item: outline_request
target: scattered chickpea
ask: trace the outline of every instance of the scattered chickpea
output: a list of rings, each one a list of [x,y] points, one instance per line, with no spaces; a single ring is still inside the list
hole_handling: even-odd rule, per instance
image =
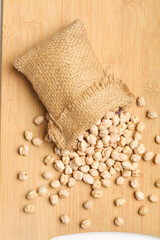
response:
[[[88,210],[91,209],[92,205],[92,201],[91,201],[87,200],[89,201],[84,202],[83,207]]]
[[[54,180],[50,182],[50,185],[51,187],[56,189],[60,187],[60,185],[61,185],[59,180]]]
[[[121,217],[116,217],[114,220],[114,224],[117,226],[122,226],[124,223],[124,219]]]
[[[43,161],[46,166],[47,164],[47,166],[52,164],[55,160],[54,156],[49,155],[45,157]]]
[[[38,126],[42,124],[44,120],[44,116],[38,116],[34,119],[34,123]]]
[[[102,190],[98,189],[94,190],[91,192],[92,197],[95,198],[101,198],[102,196]]]
[[[136,103],[137,101],[137,106],[142,107],[144,107],[146,103],[145,104],[145,100],[144,97],[140,96],[139,98],[138,96]]]
[[[151,110],[148,110],[146,114],[146,116],[150,119],[154,119],[158,117],[158,115],[155,111]]]
[[[125,204],[126,200],[123,198],[118,198],[114,201],[115,203],[115,204],[117,207],[122,206]]]
[[[121,176],[116,179],[116,184],[121,186],[122,185],[123,185],[125,181],[124,177]]]
[[[81,228],[86,229],[88,229],[91,225],[91,223],[89,219],[87,219],[83,220],[80,224]]]
[[[33,137],[33,135],[32,131],[27,130],[24,132],[24,136],[27,141],[31,141]]]
[[[24,156],[28,155],[29,151],[29,146],[27,145],[23,145],[19,147],[19,151],[18,149],[20,155]]]
[[[158,144],[160,144],[160,136],[158,134],[155,138],[155,142]]]
[[[144,216],[148,213],[149,209],[147,207],[143,206],[139,208],[138,213],[139,215]]]
[[[139,183],[137,179],[132,179],[130,182],[130,186],[135,189],[139,187]]]
[[[50,203],[54,206],[58,204],[58,195],[53,195],[55,194],[51,195],[49,199]]]
[[[46,171],[41,175],[45,178],[44,179],[48,180],[52,179],[53,175],[51,172],[47,171]]]
[[[35,211],[35,206],[33,205],[26,205],[24,208],[24,212],[28,214],[32,214],[35,213],[36,209]]]
[[[155,182],[155,186],[158,188],[160,188],[160,179]]]
[[[32,144],[37,147],[40,147],[41,146],[43,142],[40,138],[36,137],[35,136],[32,140]]]
[[[38,197],[38,193],[34,190],[33,190],[29,192],[26,197],[27,197],[27,199],[31,200],[37,198]]]
[[[145,199],[144,193],[140,191],[135,191],[135,193],[134,194],[136,199],[140,201]]]
[[[160,164],[160,154],[156,154],[154,157],[154,160],[153,160],[155,164]]]
[[[39,196],[43,196],[47,194],[48,191],[46,187],[44,186],[40,186],[38,189],[38,194]]]
[[[152,160],[154,155],[153,156],[153,152],[146,152],[143,156],[143,160],[148,161]]]
[[[61,222],[64,224],[69,224],[70,223],[70,219],[68,215],[62,215],[60,218]]]
[[[148,197],[149,201],[153,202],[154,203],[158,202],[158,197],[157,196],[152,194],[153,195],[149,195]]]
[[[67,198],[69,196],[69,192],[65,189],[61,189],[58,193],[59,197],[62,198]]]
[[[20,171],[18,174],[18,179],[22,181],[24,181],[28,180],[28,173],[24,171]]]

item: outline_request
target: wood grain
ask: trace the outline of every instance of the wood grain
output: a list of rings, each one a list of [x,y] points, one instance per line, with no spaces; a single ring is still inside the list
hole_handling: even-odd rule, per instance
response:
[[[41,240],[50,239],[55,236],[73,233],[84,232],[79,226],[81,219],[90,218],[93,226],[88,231],[121,231],[155,235],[160,237],[160,203],[153,204],[146,200],[145,205],[149,207],[149,214],[145,217],[140,217],[137,213],[138,208],[145,203],[136,201],[133,196],[133,190],[129,187],[127,181],[124,187],[113,186],[103,191],[103,198],[99,200],[93,200],[93,208],[90,212],[82,208],[82,204],[85,200],[90,199],[90,187],[82,183],[78,183],[70,192],[70,197],[66,200],[61,200],[57,206],[53,207],[49,204],[48,197],[40,197],[34,200],[37,212],[33,215],[26,215],[22,210],[23,206],[29,202],[25,197],[26,192],[43,184],[47,185],[46,181],[42,179],[41,174],[46,169],[53,171],[55,178],[59,175],[52,168],[44,166],[42,162],[45,155],[52,152],[52,146],[44,142],[42,149],[37,149],[30,144],[30,156],[24,157],[18,156],[17,149],[19,145],[25,143],[23,136],[24,130],[31,129],[35,136],[43,137],[46,129],[46,123],[41,127],[36,127],[32,122],[36,115],[45,113],[45,109],[37,98],[26,78],[13,69],[13,63],[14,59],[38,43],[48,38],[74,20],[78,18],[84,22],[90,42],[104,69],[110,66],[110,70],[117,76],[123,79],[136,96],[144,95],[146,102],[146,107],[142,109],[134,106],[129,111],[135,113],[145,122],[146,128],[143,139],[147,149],[152,150],[156,153],[160,152],[160,147],[153,142],[155,134],[160,134],[160,117],[155,120],[146,120],[145,111],[149,109],[155,109],[160,116],[160,19],[160,0],[154,0],[47,0],[4,0],[3,5],[2,63],[1,102],[1,131],[0,194],[0,239],[11,240],[29,240],[36,239]],[[160,192],[154,185],[154,181],[160,177],[160,166],[156,166],[151,162],[147,163],[141,162],[142,177],[140,177],[141,189],[147,195],[153,193],[160,197]],[[19,170],[25,170],[29,172],[29,180],[25,182],[16,181],[16,175]],[[127,201],[125,206],[121,208],[114,207],[113,198],[124,196]],[[72,222],[66,227],[59,222],[59,216],[64,213],[69,214]],[[113,225],[114,216],[122,216],[125,220],[124,226],[118,228]],[[53,189],[49,189],[49,194],[53,193]]]

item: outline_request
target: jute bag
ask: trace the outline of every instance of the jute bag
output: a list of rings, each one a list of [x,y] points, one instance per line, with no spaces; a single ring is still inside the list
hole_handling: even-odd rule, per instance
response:
[[[119,80],[106,75],[94,54],[89,44],[84,26],[80,20],[76,20],[61,32],[57,34],[51,39],[32,49],[14,62],[14,66],[29,79],[42,102],[44,104],[52,119],[49,121],[48,128],[48,132],[50,136],[59,148],[63,149],[71,147],[79,135],[89,128],[94,123],[105,115],[107,111],[115,111],[120,107],[124,108],[131,105],[133,99],[133,95],[129,91],[126,85]]]

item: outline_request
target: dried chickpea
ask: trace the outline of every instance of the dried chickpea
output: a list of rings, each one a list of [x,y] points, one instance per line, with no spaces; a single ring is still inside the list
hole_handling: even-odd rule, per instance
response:
[[[33,135],[32,131],[27,130],[24,132],[24,136],[27,141],[31,141],[33,137]]]
[[[134,124],[138,123],[139,119],[140,118],[136,115],[131,115],[131,120]]]
[[[33,190],[29,192],[26,197],[27,197],[27,199],[31,200],[37,198],[38,196],[37,192],[34,190]]]
[[[92,185],[92,189],[96,190],[94,189],[100,189],[101,187],[101,181],[97,179],[96,179]]]
[[[122,175],[125,179],[126,178],[131,176],[131,170],[124,170],[122,171]]]
[[[24,156],[28,155],[29,151],[29,146],[27,145],[23,145],[21,146],[20,146],[18,151],[20,155]]]
[[[22,181],[24,181],[28,180],[28,173],[24,171],[20,171],[18,174],[18,179]]]
[[[100,152],[99,152],[95,152],[93,156],[94,160],[99,162],[100,160],[101,162],[102,156]]]
[[[58,195],[53,195],[55,194],[51,195],[49,199],[50,203],[54,206],[58,204]]]
[[[139,215],[144,216],[148,213],[149,209],[147,207],[143,206],[139,208],[138,213]]]
[[[144,193],[140,191],[135,191],[135,193],[134,194],[136,199],[140,201],[145,199]]]
[[[148,110],[146,116],[150,119],[154,119],[158,117],[158,115],[155,111],[151,110]]]
[[[26,205],[24,208],[24,212],[28,214],[32,214],[35,213],[36,209],[35,211],[35,206],[33,205]]]
[[[142,138],[141,133],[137,132],[136,133],[135,131],[134,136],[135,141],[137,139],[139,141],[141,141]]]
[[[102,179],[101,182],[102,182],[102,186],[105,187],[109,188],[111,185],[111,181],[108,179]]]
[[[64,172],[62,171],[66,168],[65,167],[62,161],[60,160],[59,160],[55,162],[54,167],[57,171],[62,172]]]
[[[55,163],[55,159],[54,156],[49,155],[45,157],[43,161],[46,166],[47,164],[47,166],[53,163],[54,161]]]
[[[61,174],[60,179],[61,186],[62,185],[66,185],[68,182],[69,176],[65,174]]]
[[[90,133],[96,136],[98,135],[98,127],[96,125],[92,125],[90,129],[89,128]]]
[[[41,146],[43,142],[40,138],[36,137],[35,136],[32,140],[32,144],[37,147],[40,147]]]
[[[153,202],[154,203],[158,202],[158,197],[157,196],[152,194],[153,195],[149,195],[148,197],[149,201]]]
[[[139,124],[138,122],[136,128],[137,132],[143,132],[143,131],[145,128],[145,124],[143,122],[139,122]]]
[[[39,196],[43,196],[47,194],[47,192],[48,192],[46,187],[44,186],[40,186],[38,189],[38,194]]]
[[[34,120],[33,122],[38,126],[42,124],[44,120],[44,116],[37,116]]]
[[[89,219],[86,219],[82,221],[80,225],[82,227],[80,228],[87,229],[91,226],[91,223]]]
[[[51,172],[47,171],[46,171],[41,175],[45,178],[44,179],[48,180],[52,179],[53,175]]]
[[[66,165],[65,168],[65,174],[68,175],[72,174],[73,170],[72,169],[69,165]]]
[[[153,156],[153,152],[146,152],[143,156],[143,160],[148,161],[152,160],[154,155]]]
[[[139,144],[137,148],[134,149],[134,153],[138,154],[142,154],[146,151],[145,150],[144,144]]]
[[[124,177],[121,176],[116,179],[116,184],[119,185],[123,185],[125,181]]]
[[[154,163],[156,164],[160,164],[160,154],[156,154],[154,157]]]
[[[123,198],[118,198],[114,201],[115,203],[115,204],[117,207],[122,206],[125,204],[126,200]]]
[[[137,98],[136,103],[137,101],[137,106],[142,107],[144,107],[146,103],[145,102],[145,101],[144,97],[141,96]]]
[[[51,187],[56,189],[60,187],[60,185],[61,185],[59,180],[54,180],[50,182],[50,185]]]
[[[97,198],[101,198],[102,196],[102,190],[98,189],[94,190],[91,192],[92,197]]]
[[[88,134],[87,140],[88,144],[93,145],[95,145],[97,141],[97,137],[95,135],[91,134],[89,136]]]
[[[155,142],[158,144],[160,144],[160,136],[157,135],[155,138]]]
[[[97,169],[91,169],[90,168],[89,173],[92,175],[90,176],[97,177],[99,173],[98,173]]]
[[[132,179],[130,182],[130,186],[135,189],[139,187],[139,183],[137,179]]]
[[[83,207],[88,210],[91,209],[92,205],[92,201],[91,201],[87,200],[89,201],[84,202]]]
[[[84,174],[83,177],[83,181],[88,184],[93,184],[94,182],[94,178],[89,174]]]
[[[110,171],[105,170],[107,171],[102,172],[101,175],[101,177],[104,179],[112,177],[111,176],[109,172]]]
[[[62,215],[60,218],[61,222],[64,224],[69,224],[70,223],[70,219],[68,215]]]
[[[76,181],[73,177],[70,177],[68,180],[68,184],[67,182],[68,187],[73,187],[75,185]]]
[[[115,175],[116,174],[116,170],[112,167],[110,167],[109,170],[110,175]]]
[[[117,226],[121,226],[125,223],[124,222],[123,218],[119,217],[116,217],[114,220],[114,224]]]
[[[69,196],[69,192],[65,189],[61,189],[58,193],[59,197],[62,198],[67,198]]]
[[[83,177],[84,173],[80,171],[76,170],[77,171],[73,171],[73,178],[78,181],[81,181]]]
[[[138,169],[134,170],[132,170],[132,177],[139,177],[141,174],[140,170]]]
[[[160,188],[160,180],[158,180],[155,182],[155,186],[158,188]]]
[[[136,154],[132,154],[131,159],[131,161],[136,162],[140,161],[141,157],[140,155]]]

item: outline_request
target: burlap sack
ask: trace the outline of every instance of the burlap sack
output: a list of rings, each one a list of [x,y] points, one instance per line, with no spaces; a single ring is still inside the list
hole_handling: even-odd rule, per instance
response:
[[[102,68],[94,54],[89,44],[84,26],[78,19],[61,32],[57,34],[51,39],[32,49],[23,56],[19,58],[14,62],[14,66],[29,79],[42,102],[50,114],[53,121],[49,121],[48,128],[48,132],[51,137],[56,143],[59,148],[64,149],[72,146],[79,135],[89,128],[94,123],[105,115],[107,111],[115,111],[120,107],[124,108],[130,105],[133,100],[133,96],[129,91],[126,85],[119,80],[106,76]]]

